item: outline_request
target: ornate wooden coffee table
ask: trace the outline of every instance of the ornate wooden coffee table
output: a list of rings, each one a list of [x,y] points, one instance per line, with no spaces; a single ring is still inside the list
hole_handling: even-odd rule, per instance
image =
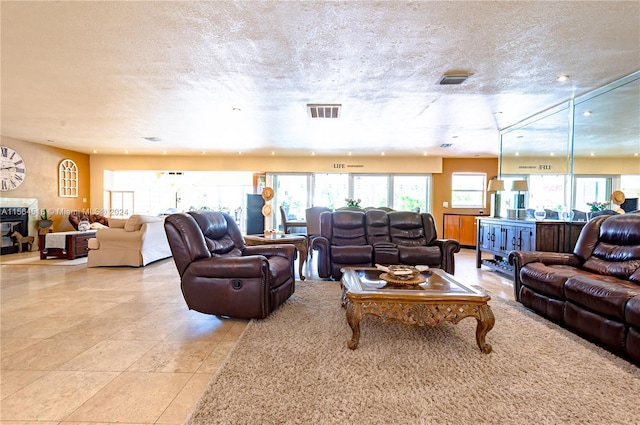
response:
[[[344,268],[341,281],[342,291],[342,304],[346,309],[347,321],[352,330],[352,337],[348,344],[349,349],[356,349],[359,343],[361,318],[368,314],[380,317],[382,321],[397,320],[408,325],[435,326],[447,321],[457,324],[461,320],[467,317],[473,317],[477,320],[476,337],[477,344],[483,353],[490,353],[493,347],[485,341],[486,334],[494,327],[495,319],[492,311],[487,302],[491,299],[488,294],[458,282],[450,275],[439,269],[432,269],[424,275],[427,281],[417,286],[401,286],[389,285],[380,278],[381,271],[374,268],[361,267],[363,268]]]
[[[305,235],[299,235],[278,233],[276,234],[261,234],[247,235],[244,237],[245,241],[248,246],[257,245],[280,244],[291,244],[295,246],[298,253],[299,261],[299,278],[304,281],[305,277],[303,273],[303,267],[308,255],[307,239]]]

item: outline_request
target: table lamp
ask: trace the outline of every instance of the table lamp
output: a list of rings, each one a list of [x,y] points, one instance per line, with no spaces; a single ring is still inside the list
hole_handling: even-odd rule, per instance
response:
[[[487,191],[490,192],[494,192],[491,197],[491,217],[500,217],[501,198],[500,191],[504,191],[505,187],[503,182],[505,181],[494,178],[489,180]]]
[[[524,209],[525,207],[524,197],[525,195],[520,192],[524,192],[528,191],[528,182],[525,180],[515,180],[512,184],[512,191],[518,192],[515,199],[515,205],[517,209]]]

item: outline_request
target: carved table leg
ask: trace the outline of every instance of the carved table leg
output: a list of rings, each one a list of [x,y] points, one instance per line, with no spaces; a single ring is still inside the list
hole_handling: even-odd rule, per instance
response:
[[[296,247],[299,253],[299,275],[301,280],[304,281],[305,277],[303,273],[304,268],[304,264],[308,256],[308,249],[306,239],[305,240],[296,244]]]
[[[489,305],[482,305],[479,309],[479,317],[477,317],[477,322],[476,337],[477,343],[481,351],[486,354],[490,353],[493,350],[490,344],[486,343],[485,339],[486,335],[494,326],[495,322],[495,318],[491,309]]]
[[[347,344],[349,349],[355,350],[358,346],[360,334],[360,307],[355,305],[351,302],[347,302],[346,309],[346,315],[347,321],[352,330],[352,336],[351,340]]]

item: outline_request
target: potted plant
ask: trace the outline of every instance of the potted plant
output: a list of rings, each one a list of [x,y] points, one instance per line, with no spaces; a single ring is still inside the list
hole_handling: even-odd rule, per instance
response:
[[[38,224],[39,228],[44,229],[46,229],[52,226],[53,222],[49,217],[49,215],[47,209],[43,209]]]

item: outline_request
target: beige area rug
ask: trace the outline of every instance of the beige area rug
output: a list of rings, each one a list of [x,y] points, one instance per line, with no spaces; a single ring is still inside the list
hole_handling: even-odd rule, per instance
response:
[[[339,283],[309,281],[297,284],[296,292],[291,299],[265,320],[250,322],[235,348],[210,383],[185,424],[190,425],[221,424],[569,424],[637,424],[640,420],[640,368],[603,350],[527,311],[516,303],[492,299],[490,303],[496,318],[496,325],[486,336],[494,351],[487,355],[480,353],[475,341],[475,319],[468,318],[455,325],[447,323],[435,328],[410,327],[394,322],[383,324],[378,318],[366,316],[361,323],[360,346],[353,352],[346,347],[351,335],[340,301]]]
[[[39,255],[37,256],[24,257],[19,259],[13,260],[7,260],[1,259],[0,262],[1,265],[48,265],[65,266],[69,266],[82,265],[87,263],[87,257],[80,257],[73,260],[60,259],[54,258],[48,258],[44,260],[40,259]]]

